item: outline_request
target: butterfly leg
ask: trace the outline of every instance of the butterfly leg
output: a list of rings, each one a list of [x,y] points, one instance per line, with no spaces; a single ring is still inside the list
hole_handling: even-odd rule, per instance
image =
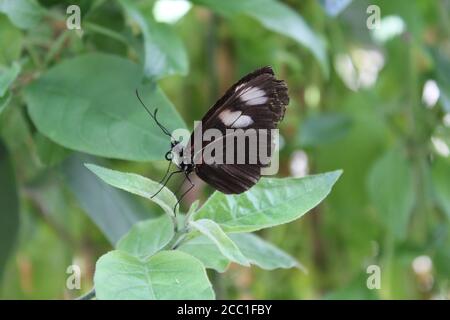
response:
[[[190,173],[185,172],[185,180],[188,180],[189,184],[190,182],[190,187],[180,196],[177,202],[174,207],[174,212],[176,212],[176,208],[180,203],[183,198],[195,187],[195,185],[191,180],[189,177],[189,175]]]
[[[162,190],[168,182],[173,175],[179,173],[183,172],[183,170],[177,170],[179,171],[175,171],[171,173],[170,174],[163,185],[160,188],[156,193],[151,196],[151,198],[154,198],[158,193],[162,191]]]

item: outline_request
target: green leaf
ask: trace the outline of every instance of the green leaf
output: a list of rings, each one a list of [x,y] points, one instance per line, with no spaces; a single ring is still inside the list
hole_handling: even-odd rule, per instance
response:
[[[13,24],[22,29],[29,29],[35,27],[40,21],[45,13],[44,9],[40,6],[38,2],[34,0],[0,0],[0,11],[7,15]]]
[[[316,146],[334,142],[345,136],[349,132],[352,123],[350,117],[342,114],[324,114],[307,118],[300,127],[300,144],[305,147]]]
[[[235,0],[220,1],[210,0],[191,0],[193,3],[206,6],[212,10],[228,16],[239,14],[245,14],[255,19],[268,29],[291,38],[311,51],[320,64],[325,74],[328,75],[329,71],[325,45],[322,39],[311,29],[300,15],[288,6],[278,1],[272,0],[245,0],[247,1]]]
[[[112,245],[115,245],[120,238],[129,231],[136,222],[154,217],[150,212],[144,208],[127,193],[111,187],[100,180],[87,170],[83,163],[87,161],[93,161],[92,157],[81,156],[76,154],[67,159],[61,166],[61,169],[67,184],[88,216],[89,216],[105,235]]]
[[[205,218],[210,219],[218,223],[225,232],[249,232],[286,223],[297,219],[320,203],[329,193],[332,187],[343,171],[334,171],[326,173],[300,178],[267,178],[263,179],[247,192],[237,195],[226,195],[216,191],[193,216],[194,220]]]
[[[210,239],[205,236],[201,235],[187,241],[177,248],[177,250],[182,251],[191,255],[200,260],[206,268],[213,269],[219,272],[224,272],[228,267],[231,261],[223,255],[218,248]]]
[[[447,215],[450,220],[450,183],[449,185],[450,177],[450,163],[449,159],[440,157],[436,157],[432,169],[432,176],[434,189],[434,193],[436,200],[438,204]]]
[[[164,187],[155,197],[151,198],[161,187],[159,183],[139,175],[131,173],[125,173],[90,164],[86,164],[85,166],[105,182],[112,186],[140,196],[149,199],[157,204],[170,216],[174,215],[173,209],[178,201],[175,196],[168,188]]]
[[[374,205],[380,215],[382,222],[398,239],[405,238],[410,216],[414,203],[414,191],[411,167],[407,159],[399,150],[393,149],[384,154],[373,166],[368,178],[368,184],[369,194]]]
[[[117,245],[117,249],[124,251],[139,258],[145,258],[154,254],[166,246],[174,236],[174,228],[172,220],[170,219],[168,215],[163,215],[158,218],[139,222],[133,226],[129,232],[122,238],[120,240]]]
[[[5,146],[3,144],[0,140],[0,204],[1,208],[0,215],[0,279],[1,281],[6,262],[12,253],[17,238],[19,226],[19,202],[14,174],[14,170],[12,166],[11,160]]]
[[[23,37],[21,31],[12,24],[6,16],[0,14],[0,44],[9,44],[0,46],[0,65],[10,65],[19,58],[22,47]]]
[[[245,266],[250,266],[249,262],[245,256],[241,252],[234,242],[225,234],[218,224],[211,220],[207,219],[201,219],[194,221],[190,221],[189,224],[212,241],[217,247],[221,253],[231,261],[232,261]]]
[[[163,23],[158,23],[153,19],[151,11],[144,15],[131,1],[120,0],[130,18],[139,25],[144,37],[144,47],[145,55],[144,70],[145,76],[151,79],[159,79],[171,75],[177,74],[186,75],[189,67],[188,57],[184,46],[178,35],[171,26]]]
[[[281,268],[289,268],[296,267],[305,270],[303,266],[294,258],[272,244],[253,234],[247,233],[240,233],[238,234],[230,234],[229,236],[250,263],[263,269],[270,270]],[[224,256],[210,239],[202,235],[194,238],[181,245],[178,250],[188,253],[200,260],[208,268],[213,269],[219,272],[224,272],[230,264],[230,260]]]
[[[7,68],[5,68],[0,65],[0,97],[3,97],[7,91],[10,86],[14,81],[20,73],[21,67],[19,63],[15,62],[16,63],[13,63],[11,67]]]
[[[185,253],[177,251],[162,251],[145,260],[141,260],[124,252],[118,251],[112,251],[101,257],[97,262],[94,280],[97,299],[135,299],[162,300],[166,299],[177,300],[206,299],[214,299],[214,293],[203,266],[200,261]]]
[[[191,217],[191,215],[195,213],[199,206],[200,202],[198,199],[193,202],[188,210],[187,214],[186,212],[186,217]]]
[[[4,109],[5,110],[11,100],[12,95],[9,91],[5,96],[1,97],[0,98],[0,115]]]
[[[70,151],[53,142],[38,132],[37,132],[34,137],[36,145],[36,150],[40,161],[43,165],[51,167],[61,163],[70,153]]]
[[[279,268],[289,268],[296,267],[305,270],[303,266],[294,258],[272,244],[253,234],[247,233],[241,233],[239,234],[231,234],[230,237],[239,248],[244,255],[250,262],[252,264],[256,265],[262,269],[271,270]]]
[[[320,3],[324,8],[327,14],[334,17],[338,15],[349,6],[352,1],[353,0],[320,0]]]
[[[68,148],[77,150],[100,156],[130,160],[143,161],[161,159],[169,147],[169,141],[139,103],[135,95],[135,89],[139,88],[143,76],[141,68],[132,62],[116,56],[93,53],[67,60],[55,66],[26,88],[25,97],[31,118],[40,132],[55,142]],[[150,106],[159,108],[159,120],[171,130],[185,127],[183,121],[163,93],[157,86],[150,84],[139,89],[144,102]]]

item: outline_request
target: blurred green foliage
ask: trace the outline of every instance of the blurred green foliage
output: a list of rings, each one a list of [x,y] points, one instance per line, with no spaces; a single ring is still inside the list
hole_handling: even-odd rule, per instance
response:
[[[161,22],[176,10],[164,8],[161,1],[106,1],[0,0],[0,298],[73,298],[91,288],[95,261],[135,222],[162,213],[158,207],[103,184],[83,167],[83,162],[96,162],[119,170],[135,172],[158,180],[165,168],[163,157],[170,145],[140,107],[133,91],[138,87],[148,105],[159,108],[164,123],[171,128],[191,127],[236,79],[262,65],[272,65],[278,76],[288,83],[291,102],[281,126],[280,177],[344,169],[342,177],[324,203],[297,222],[262,231],[259,235],[286,250],[308,269],[307,275],[297,269],[270,271],[233,265],[226,272],[213,277],[219,298],[307,298],[412,299],[449,298],[450,289],[450,1],[401,1],[264,0],[224,1],[192,0],[192,8],[176,22]],[[78,264],[82,271],[82,290],[67,290],[68,265]],[[69,30],[66,25],[68,5],[78,4],[81,10],[81,30]],[[366,284],[369,264],[381,267],[381,288],[370,290]],[[369,5],[378,5],[381,22],[373,31],[367,25]],[[196,198],[203,200],[212,190],[205,186],[187,199],[184,208]]]

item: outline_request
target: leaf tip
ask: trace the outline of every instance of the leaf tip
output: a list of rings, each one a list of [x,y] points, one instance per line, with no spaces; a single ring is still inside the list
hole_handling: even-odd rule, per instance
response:
[[[298,261],[296,259],[296,263],[294,267],[301,271],[306,275],[310,274],[309,273],[308,269],[302,264]]]
[[[343,169],[339,169],[334,171],[328,172],[329,177],[332,182],[332,185],[334,185],[344,172]]]

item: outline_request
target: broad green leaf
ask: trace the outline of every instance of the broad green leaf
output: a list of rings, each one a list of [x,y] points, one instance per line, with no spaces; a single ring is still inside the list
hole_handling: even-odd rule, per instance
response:
[[[113,246],[120,238],[129,231],[134,224],[139,221],[155,217],[136,201],[128,193],[111,187],[99,179],[86,169],[83,163],[87,161],[93,162],[92,157],[81,156],[76,154],[67,159],[60,167],[65,178],[64,180],[74,194],[81,207],[100,229]]]
[[[20,73],[21,67],[19,63],[15,62],[16,63],[13,63],[11,67],[5,68],[0,65],[0,98],[4,96],[10,86],[14,81]]]
[[[334,17],[335,16],[339,15],[347,6],[349,6],[352,1],[353,0],[320,0],[320,3],[324,8],[327,14]]]
[[[19,202],[14,172],[10,158],[5,146],[3,144],[0,140],[0,223],[0,283],[7,260],[13,251],[18,233],[19,225]]]
[[[206,218],[217,222],[225,232],[249,232],[286,223],[297,219],[320,203],[330,192],[332,187],[343,171],[335,171],[327,173],[309,176],[302,178],[264,178],[247,192],[237,195],[226,195],[216,191],[193,216],[194,220]]]
[[[36,0],[0,0],[0,11],[7,15],[13,24],[22,29],[28,29],[32,28],[38,24],[42,18],[45,12],[43,8],[39,4]]]
[[[251,264],[255,265],[263,269],[270,270],[281,268],[289,268],[296,267],[305,270],[296,259],[270,243],[251,233],[240,233],[238,234],[231,234],[230,237],[235,243],[244,255],[249,260]]]
[[[168,215],[173,216],[174,214],[173,209],[178,201],[175,196],[168,188],[164,187],[155,197],[151,198],[161,187],[159,183],[139,175],[131,173],[125,173],[90,164],[86,164],[86,167],[98,176],[102,180],[110,185],[115,187],[151,200],[160,206]]]
[[[200,235],[183,243],[177,250],[182,251],[191,255],[200,260],[206,268],[213,269],[219,272],[225,272],[228,267],[231,261],[223,255],[219,250],[217,246],[208,238],[206,236]]]
[[[187,213],[186,212],[186,217],[191,217],[191,215],[195,213],[199,206],[200,202],[199,200],[195,200],[191,205]]]
[[[185,253],[177,251],[162,251],[143,261],[122,251],[113,251],[104,255],[97,261],[94,279],[97,299],[112,299],[163,300],[167,299],[174,300],[214,299],[214,293],[203,266],[200,261]]]
[[[230,16],[242,13],[247,15],[255,19],[268,29],[291,38],[311,51],[319,62],[325,74],[328,75],[328,65],[325,45],[322,39],[307,25],[302,16],[289,7],[284,4],[280,1],[272,0],[245,0],[247,1],[235,0],[220,1],[210,0],[191,0],[193,3],[206,6],[219,13]]]
[[[307,118],[300,127],[300,142],[303,147],[316,146],[333,142],[345,136],[351,127],[351,119],[347,116],[343,114],[324,114]]]
[[[136,98],[135,91],[140,85],[143,75],[140,67],[128,60],[116,56],[93,53],[67,60],[55,66],[26,88],[25,97],[31,118],[41,133],[57,143],[66,147],[99,156],[140,161],[161,159],[170,146],[167,138],[149,116]],[[150,84],[139,89],[145,103],[151,108],[159,108],[158,116],[160,121],[171,130],[184,127],[183,122],[161,90],[157,86]]]
[[[369,194],[373,203],[379,214],[382,222],[398,239],[405,238],[410,216],[414,203],[414,191],[411,166],[405,156],[398,150],[394,149],[387,152],[377,161],[372,168],[368,178],[368,184]]]
[[[450,220],[450,163],[449,159],[440,157],[436,157],[433,166],[432,171],[432,175],[434,191],[436,200],[438,204],[447,215]]]
[[[22,47],[22,32],[12,24],[6,16],[0,14],[0,44],[8,44],[0,46],[0,65],[10,65],[19,58]]]
[[[125,236],[121,238],[117,245],[117,249],[123,251],[140,258],[145,258],[154,254],[166,246],[174,236],[174,226],[172,220],[168,215],[163,215],[158,218],[139,222],[133,226],[129,232]]]
[[[238,234],[230,234],[229,236],[251,264],[255,265],[263,269],[270,270],[281,268],[288,268],[297,267],[304,270],[304,269],[297,260],[272,244],[265,241],[256,235],[248,233],[240,233]],[[181,245],[178,250],[188,253],[200,260],[208,268],[214,269],[219,272],[224,272],[230,264],[230,260],[224,256],[210,239],[202,235],[194,238]]]
[[[190,221],[189,224],[212,241],[217,247],[221,253],[231,261],[238,263],[245,266],[250,266],[249,262],[245,256],[241,252],[234,242],[225,234],[218,224],[211,220],[207,219],[201,219],[194,221]]]
[[[51,167],[61,163],[71,152],[59,145],[53,142],[38,132],[33,136],[36,144],[36,150],[40,161],[43,165]]]
[[[120,0],[130,18],[140,26],[144,39],[144,70],[145,76],[151,79],[157,79],[176,74],[186,75],[188,71],[188,57],[184,46],[181,40],[170,25],[154,21],[151,10],[145,14],[136,7],[133,2],[126,0]]]

